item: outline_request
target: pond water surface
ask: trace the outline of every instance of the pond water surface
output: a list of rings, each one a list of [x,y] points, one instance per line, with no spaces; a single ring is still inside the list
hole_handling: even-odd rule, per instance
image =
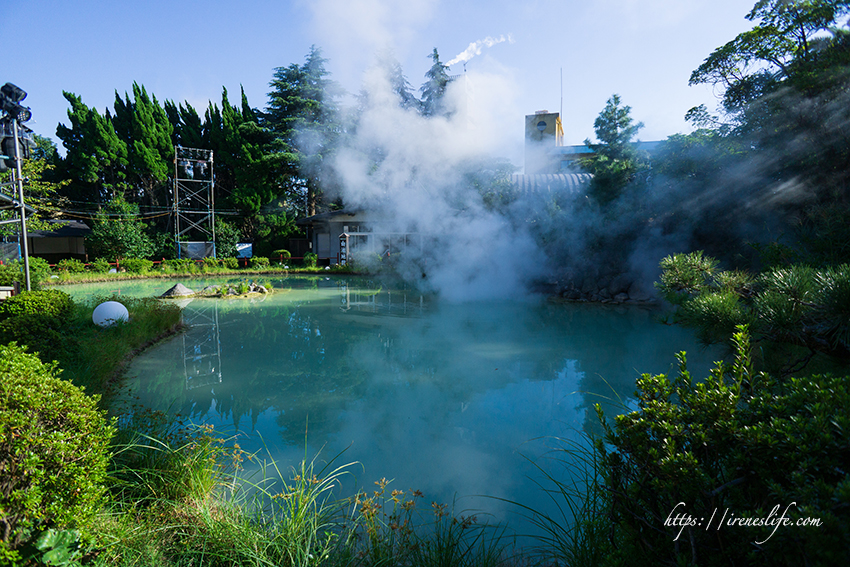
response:
[[[368,491],[379,478],[391,479],[390,488],[422,490],[426,500],[454,504],[455,512],[475,510],[489,519],[526,530],[514,507],[493,497],[514,501],[553,514],[555,504],[542,492],[547,482],[538,467],[565,481],[577,472],[565,453],[551,450],[564,445],[557,438],[585,444],[587,434],[600,432],[593,405],[599,402],[610,416],[634,406],[635,380],[643,373],[672,372],[675,352],[686,350],[693,376],[703,377],[718,352],[702,350],[688,331],[656,322],[656,314],[644,308],[552,303],[541,297],[519,301],[446,303],[396,284],[354,277],[304,277],[270,278],[276,293],[253,299],[183,299],[186,331],[135,358],[125,380],[131,396],[145,406],[187,416],[195,423],[208,423],[227,435],[237,434],[242,449],[267,451],[285,469],[315,455],[327,460],[345,450],[338,463],[356,461],[352,478]],[[159,295],[178,281],[149,280],[68,286],[67,291],[77,298],[106,293],[140,296]],[[178,280],[194,290],[226,280]]]

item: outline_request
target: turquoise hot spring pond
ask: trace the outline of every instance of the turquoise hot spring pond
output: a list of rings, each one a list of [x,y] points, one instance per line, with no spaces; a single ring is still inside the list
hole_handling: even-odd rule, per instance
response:
[[[580,462],[559,448],[587,445],[587,437],[601,432],[593,405],[599,402],[610,417],[634,407],[635,380],[643,373],[675,372],[675,352],[687,351],[692,376],[704,376],[719,352],[702,348],[688,330],[659,323],[657,311],[638,307],[554,303],[541,296],[512,301],[449,303],[398,283],[351,276],[259,278],[272,282],[274,294],[252,298],[173,300],[183,305],[186,331],[143,352],[127,369],[123,398],[127,403],[177,414],[196,424],[209,424],[250,452],[257,451],[286,469],[318,454],[320,462],[338,456],[337,464],[356,462],[350,469],[351,494],[356,486],[371,492],[377,479],[388,478],[391,489],[423,491],[425,500],[447,503],[456,513],[477,514],[479,521],[501,522],[520,532],[531,530],[514,501],[548,514],[557,514],[557,503],[547,496],[545,472],[564,481],[582,477]],[[226,277],[80,284],[63,288],[79,299],[105,294],[157,296],[179,281],[194,290],[228,281]]]

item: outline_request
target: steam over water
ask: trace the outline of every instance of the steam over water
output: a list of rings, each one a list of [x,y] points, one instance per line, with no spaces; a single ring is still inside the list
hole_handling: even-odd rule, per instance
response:
[[[419,233],[427,238],[425,250],[406,250],[400,266],[401,276],[423,283],[443,297],[454,301],[505,298],[524,293],[529,282],[542,273],[544,258],[524,223],[486,208],[481,195],[467,177],[478,172],[481,161],[496,155],[503,149],[505,114],[511,88],[502,77],[469,72],[449,84],[445,99],[445,115],[424,118],[417,110],[401,108],[387,76],[386,66],[376,65],[365,74],[362,98],[363,104],[354,135],[335,157],[334,168],[341,183],[341,198],[348,209],[374,212],[382,232]]]

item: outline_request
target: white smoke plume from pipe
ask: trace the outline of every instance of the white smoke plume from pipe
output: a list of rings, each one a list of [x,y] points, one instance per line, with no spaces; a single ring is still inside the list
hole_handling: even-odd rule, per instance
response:
[[[513,39],[509,33],[507,36],[502,35],[497,38],[489,36],[481,40],[470,43],[466,49],[446,64],[448,66],[463,62],[464,63],[468,61],[477,55],[480,55],[484,47],[489,48],[497,44],[505,42],[513,43]]]

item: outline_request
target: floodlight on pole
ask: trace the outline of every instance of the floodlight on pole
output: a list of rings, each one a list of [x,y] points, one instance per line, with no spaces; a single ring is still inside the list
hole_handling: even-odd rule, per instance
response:
[[[20,104],[26,97],[27,93],[12,83],[5,83],[0,89],[0,109],[6,112],[13,119],[19,122],[28,122],[32,117],[32,113],[30,109]]]
[[[0,120],[3,129],[0,135],[0,148],[4,157],[0,159],[0,170],[11,169],[11,176],[13,184],[17,190],[18,196],[21,231],[21,249],[24,266],[25,282],[27,291],[31,290],[31,286],[26,218],[26,207],[24,197],[22,167],[23,146],[19,132],[19,123],[29,121],[32,116],[31,110],[19,103],[26,98],[27,93],[22,89],[11,83],[5,83],[0,89],[0,110],[7,115]],[[11,137],[7,131],[9,123],[11,123]]]

